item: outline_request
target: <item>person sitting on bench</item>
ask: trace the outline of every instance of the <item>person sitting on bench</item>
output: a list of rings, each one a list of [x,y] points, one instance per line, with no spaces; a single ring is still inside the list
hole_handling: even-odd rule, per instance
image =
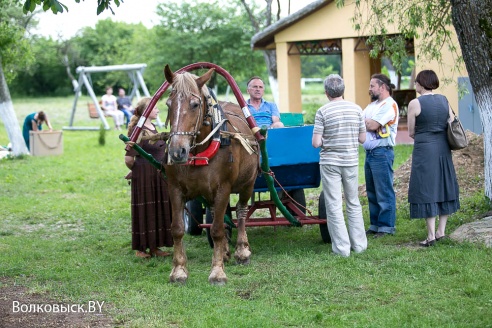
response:
[[[247,100],[247,104],[252,115],[257,123],[258,127],[266,126],[268,128],[280,128],[285,126],[280,120],[280,114],[278,109],[275,103],[268,102],[263,99],[264,91],[264,84],[261,78],[257,76],[254,76],[248,81],[247,86],[247,91],[251,98]]]
[[[104,112],[105,116],[110,116],[114,119],[116,130],[121,130],[121,127],[124,123],[124,116],[123,112],[117,109],[117,103],[116,98],[113,94],[113,89],[110,85],[106,89],[106,94],[102,96],[101,101],[101,107]]]
[[[126,96],[125,91],[123,88],[119,88],[117,101],[118,109],[119,110],[123,112],[126,118],[126,125],[128,128],[128,123],[129,123],[134,112],[130,98]]]

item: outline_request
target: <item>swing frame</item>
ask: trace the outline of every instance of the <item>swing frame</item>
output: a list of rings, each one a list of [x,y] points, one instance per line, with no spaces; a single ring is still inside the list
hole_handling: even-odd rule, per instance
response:
[[[94,73],[105,73],[115,71],[126,71],[133,86],[129,95],[130,99],[137,97],[138,101],[141,98],[140,93],[140,88],[146,97],[151,97],[143,78],[143,73],[148,64],[124,64],[122,65],[98,66],[85,67],[81,66],[77,67],[76,72],[79,76],[78,81],[74,80],[73,81],[75,95],[68,127],[64,125],[63,130],[99,130],[99,127],[91,126],[78,126],[74,125],[76,109],[78,100],[81,94],[82,88],[85,86],[89,95],[98,114],[103,128],[109,131],[110,127],[102,109],[92,87],[91,74]],[[159,127],[163,125],[157,117],[156,122]]]

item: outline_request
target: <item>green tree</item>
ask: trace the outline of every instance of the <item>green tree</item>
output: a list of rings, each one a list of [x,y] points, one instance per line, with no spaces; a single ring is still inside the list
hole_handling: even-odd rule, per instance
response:
[[[249,76],[261,73],[264,65],[259,54],[251,51],[249,43],[254,32],[246,16],[233,3],[222,1],[213,1],[207,2],[195,0],[183,2],[164,2],[158,6],[157,13],[161,19],[160,24],[154,27],[155,31],[155,43],[157,47],[151,48],[156,50],[154,55],[155,63],[161,68],[168,63],[174,69],[196,62],[212,62],[222,67],[231,73],[237,80],[246,80]],[[212,81],[224,87],[226,82],[222,79]]]
[[[69,78],[66,73],[62,63],[63,56],[60,52],[60,42],[54,40],[50,38],[46,38],[35,36],[30,39],[32,53],[34,59],[28,70],[24,69],[18,70],[17,75],[10,84],[10,90],[13,95],[44,96],[55,96],[68,95],[73,92]]]
[[[68,11],[68,7],[63,3],[56,0],[25,0],[23,6],[23,10],[25,14],[29,13],[29,12],[33,13],[39,5],[45,11],[51,10],[55,14],[59,13],[63,13],[64,11]],[[111,5],[112,1],[117,7],[120,5],[120,0],[97,0],[97,12],[98,16],[102,11],[109,10],[114,14]],[[80,0],[73,0],[77,3],[80,3]]]
[[[115,22],[110,19],[106,19],[98,21],[95,27],[87,27],[83,29],[80,35],[71,39],[74,56],[78,58],[77,66],[99,66],[118,65],[128,63],[136,63],[133,56],[139,47],[138,40],[135,36],[145,37],[146,28],[141,24],[130,24],[122,22]],[[103,92],[106,85],[119,86],[128,88],[129,83],[129,79],[126,72],[110,72],[103,74],[94,74],[92,77],[93,86],[97,94]]]
[[[150,88],[157,88],[163,81],[162,67],[168,63],[177,68],[199,61],[208,61],[213,62],[227,69],[236,79],[243,81],[254,75],[261,75],[265,70],[265,65],[258,52],[253,52],[250,47],[250,39],[257,30],[249,21],[249,17],[237,6],[237,0],[217,0],[212,2],[199,0],[165,2],[158,8],[162,23],[150,30],[131,27],[125,37],[117,36],[118,32],[111,32],[111,22],[104,26],[98,26],[94,29],[89,28],[83,31],[82,35],[70,40],[70,47],[73,57],[81,60],[70,60],[74,67],[81,65],[107,65],[122,62],[146,62],[148,66],[144,76]],[[23,0],[25,13],[41,7],[45,10],[51,10],[55,13],[62,13],[67,10],[67,1],[60,2],[55,0]],[[113,84],[123,80],[124,72],[104,75],[94,75],[93,79],[96,89],[105,84]],[[123,1],[98,0],[98,13],[115,5],[119,6]],[[104,40],[114,41],[124,39],[126,43],[122,48]],[[226,83],[221,79],[214,80],[222,89]],[[69,62],[69,56],[65,56],[64,63]]]
[[[313,56],[301,56],[301,63],[302,77],[311,78],[323,78],[330,74],[335,73],[340,74],[341,66],[341,55],[315,55]]]
[[[441,48],[447,47],[456,53],[457,67],[463,60],[466,67],[479,109],[484,132],[485,170],[485,195],[492,200],[492,0],[381,0],[377,1],[361,0],[355,0],[354,26],[358,30],[365,30],[374,36],[370,38],[374,48],[370,56],[377,56],[383,53],[390,56],[396,67],[401,69],[401,64],[406,56],[403,38],[418,38],[422,44],[427,44],[423,48],[422,59],[432,59],[442,63]],[[394,39],[385,38],[387,24],[394,24],[399,27],[401,37]],[[459,55],[458,46],[452,43],[451,37],[453,26],[457,34],[462,57]],[[345,5],[345,0],[336,0],[337,6]],[[368,19],[363,21],[364,14],[369,13]]]
[[[239,0],[246,12],[248,16],[255,33],[258,33],[280,19],[281,11],[280,1],[277,0],[277,11],[275,15],[272,13],[273,8],[272,4],[274,0],[265,0],[265,7],[258,7],[254,1]],[[275,101],[277,104],[279,96],[278,93],[277,70],[277,65],[276,50],[264,50],[263,55],[266,65],[270,84]],[[290,0],[288,6],[290,12]]]
[[[20,2],[16,0],[0,0],[0,117],[3,121],[10,141],[12,145],[13,156],[17,156],[29,153],[25,144],[14,109],[7,83],[14,77],[19,67],[23,66],[29,63],[32,58],[29,45],[24,36],[26,28],[32,23],[31,16],[22,16]]]

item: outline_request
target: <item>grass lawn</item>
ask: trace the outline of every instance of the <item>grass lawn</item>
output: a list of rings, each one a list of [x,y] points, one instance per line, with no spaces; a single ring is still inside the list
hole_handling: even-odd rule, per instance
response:
[[[184,238],[188,259],[189,279],[185,285],[170,284],[168,280],[171,269],[171,258],[143,260],[135,257],[131,247],[130,206],[130,188],[123,178],[127,171],[123,161],[124,145],[118,138],[118,131],[107,131],[105,147],[98,144],[99,131],[64,131],[64,154],[59,156],[0,160],[0,289],[16,284],[26,286],[31,295],[40,295],[61,304],[85,304],[91,301],[104,302],[103,313],[112,319],[112,326],[139,327],[449,327],[492,327],[492,283],[490,279],[492,258],[492,250],[476,244],[460,244],[447,240],[432,248],[419,248],[416,244],[426,236],[424,220],[409,220],[407,203],[398,204],[397,232],[395,236],[370,240],[367,252],[344,258],[332,255],[330,245],[322,243],[318,227],[310,224],[301,228],[281,227],[249,228],[248,234],[253,254],[250,266],[225,265],[229,281],[225,287],[209,286],[207,279],[210,272],[212,252],[205,235]],[[43,109],[48,113],[56,130],[68,124],[72,98],[52,98],[13,101],[20,122],[30,112]],[[482,192],[462,200],[462,210],[450,217],[448,233],[489,209]],[[99,125],[88,117],[86,100],[81,100],[76,119],[77,123]],[[397,146],[397,165],[404,162],[411,153],[411,146]],[[0,122],[0,145],[8,144],[4,125]],[[367,200],[361,199],[364,206],[364,219],[368,222]],[[317,215],[317,206],[311,202],[310,209]],[[305,192],[319,195],[319,188]]]

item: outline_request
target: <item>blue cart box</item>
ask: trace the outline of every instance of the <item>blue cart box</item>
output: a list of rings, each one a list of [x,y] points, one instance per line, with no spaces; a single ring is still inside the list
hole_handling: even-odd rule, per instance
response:
[[[304,126],[280,128],[274,129],[269,129],[266,142],[270,168],[281,185],[287,190],[311,188],[316,188],[320,186],[319,152],[319,148],[312,147],[313,124]],[[263,176],[259,176],[256,180],[254,187],[255,192],[267,191],[268,189],[266,182]],[[282,190],[277,184],[275,186],[277,190]]]

